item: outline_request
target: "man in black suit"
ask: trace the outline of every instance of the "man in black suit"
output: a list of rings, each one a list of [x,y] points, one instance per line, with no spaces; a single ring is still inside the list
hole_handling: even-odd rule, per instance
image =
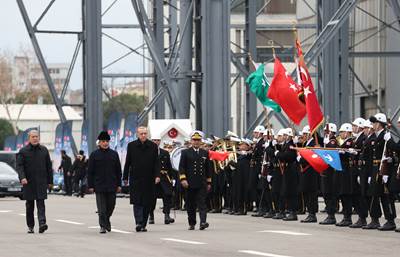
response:
[[[136,223],[136,232],[147,232],[146,226],[149,216],[150,210],[154,202],[155,196],[155,185],[160,183],[160,166],[158,146],[148,139],[148,131],[146,127],[140,126],[137,130],[137,135],[138,139],[128,144],[126,159],[123,176],[124,183],[127,184],[129,178],[130,198],[130,203],[133,205],[134,215]]]
[[[209,161],[208,152],[200,147],[203,134],[201,131],[194,131],[191,135],[191,148],[182,151],[179,167],[180,179],[182,187],[186,189],[187,197],[186,201],[188,217],[189,230],[194,230],[196,223],[196,209],[199,208],[200,220],[200,231],[205,229],[210,226],[206,221],[207,216],[206,201],[207,192],[211,189],[211,170],[209,166]]]

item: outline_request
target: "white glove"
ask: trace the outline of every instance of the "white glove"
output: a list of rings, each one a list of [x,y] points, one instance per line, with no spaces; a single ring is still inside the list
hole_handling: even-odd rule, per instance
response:
[[[329,137],[324,137],[323,142],[325,145],[329,143],[330,140]]]
[[[338,151],[340,154],[344,154],[346,152],[344,150],[340,150]]]
[[[276,139],[272,140],[272,146],[276,146],[277,145],[277,141],[275,140]]]
[[[389,181],[388,180],[389,176],[387,175],[383,175],[382,179],[385,184]]]
[[[278,149],[276,152],[275,150],[275,156],[279,153]]]
[[[371,182],[371,177],[368,177],[368,184],[372,183]]]
[[[293,139],[293,143],[296,144],[298,143],[298,136],[295,136]]]
[[[386,132],[388,133],[385,133],[384,138],[385,141],[389,141],[391,139],[391,135],[390,132]]]
[[[297,159],[297,162],[300,162],[301,156],[299,154],[296,159]]]
[[[271,175],[267,175],[267,179],[268,183],[270,183],[272,179],[272,176]]]
[[[349,148],[348,150],[350,154],[355,155],[359,154],[358,153],[354,148]]]
[[[258,175],[259,180],[262,176],[261,174],[258,174]]]
[[[358,184],[360,184],[360,177],[358,175],[357,180]]]
[[[175,187],[176,181],[174,178],[172,181],[172,186]]]

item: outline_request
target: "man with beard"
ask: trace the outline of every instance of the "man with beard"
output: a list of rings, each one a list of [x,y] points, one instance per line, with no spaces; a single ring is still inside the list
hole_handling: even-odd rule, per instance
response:
[[[158,145],[148,140],[148,131],[146,127],[141,126],[137,128],[137,137],[138,139],[128,144],[126,159],[123,176],[124,183],[127,185],[129,179],[130,198],[130,202],[133,206],[134,216],[136,224],[136,232],[147,232],[146,228],[149,216],[150,210],[154,202],[155,196],[155,184],[160,183],[160,166]]]

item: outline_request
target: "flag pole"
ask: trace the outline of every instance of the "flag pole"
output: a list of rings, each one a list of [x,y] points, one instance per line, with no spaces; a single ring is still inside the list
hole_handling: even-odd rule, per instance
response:
[[[296,150],[302,150],[306,149],[313,150],[332,150],[341,151],[350,152],[349,149],[341,148],[331,148],[327,147],[329,148],[321,147],[291,147],[291,149]],[[359,152],[362,150],[360,149],[355,149],[353,148],[352,150]]]

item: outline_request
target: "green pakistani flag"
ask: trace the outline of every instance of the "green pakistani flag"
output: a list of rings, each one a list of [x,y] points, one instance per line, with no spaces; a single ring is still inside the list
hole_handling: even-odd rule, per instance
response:
[[[252,93],[253,92],[261,103],[265,106],[272,108],[275,112],[281,112],[281,109],[279,105],[272,100],[267,97],[268,90],[270,86],[264,73],[264,69],[265,65],[261,63],[255,72],[251,73],[247,79],[246,78],[246,82],[249,86]]]

